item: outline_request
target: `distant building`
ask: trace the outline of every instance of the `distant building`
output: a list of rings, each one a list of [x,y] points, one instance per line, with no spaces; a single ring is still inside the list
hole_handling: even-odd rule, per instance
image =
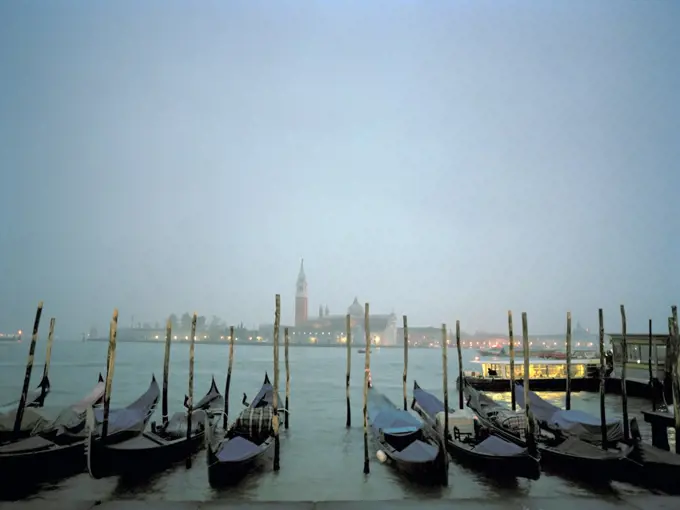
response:
[[[302,260],[296,284],[295,305],[295,326],[289,326],[290,342],[296,344],[326,345],[343,344],[347,342],[346,315],[330,315],[328,306],[320,305],[318,317],[310,319],[308,315],[308,289],[306,277],[304,270],[304,263]],[[370,314],[369,319],[369,329],[372,343],[378,345],[397,345],[397,316],[393,313],[388,314]],[[352,344],[359,345],[365,344],[364,315],[364,307],[356,297],[346,311],[350,316],[350,328]],[[260,327],[259,334],[265,338],[271,338],[273,334],[273,325],[267,324]],[[281,326],[280,334],[282,339],[285,326]]]

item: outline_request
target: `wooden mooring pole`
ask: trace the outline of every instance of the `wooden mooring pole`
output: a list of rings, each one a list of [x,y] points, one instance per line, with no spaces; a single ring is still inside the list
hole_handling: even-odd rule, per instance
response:
[[[114,309],[113,316],[110,324],[109,341],[109,346],[107,354],[107,371],[105,383],[104,403],[102,429],[101,438],[104,439],[107,437],[108,433],[111,393],[112,393],[112,382],[114,374],[117,333],[118,315],[118,309]]]
[[[572,319],[571,312],[567,312],[567,320],[566,345],[566,395],[565,406],[566,410],[571,410],[571,373],[572,351]]]
[[[287,326],[284,330],[284,358],[286,379],[285,396],[285,413],[284,424],[286,431],[289,427],[289,409],[290,387],[290,378],[289,355],[289,329]]]
[[[675,437],[675,450],[676,454],[680,454],[680,333],[679,331],[677,305],[672,306],[672,314],[673,336],[671,342],[672,347],[671,351],[673,355],[672,364],[672,380],[673,402]]]
[[[648,360],[649,382],[651,394],[652,404],[652,410],[656,412],[656,386],[654,383],[654,373],[652,364],[653,362],[653,340],[652,323],[652,319],[649,319],[648,324]],[[658,367],[654,367],[655,369]]]
[[[195,311],[192,318],[189,357],[189,373],[188,390],[187,423],[186,443],[187,447],[186,467],[190,468],[192,464],[191,451],[191,434],[192,428],[193,398],[194,376],[195,346],[197,321],[197,314]]]
[[[234,344],[235,340],[234,335],[234,326],[230,326],[229,331],[229,350],[228,367],[225,388],[225,406],[223,420],[223,430],[227,431],[228,425],[229,403],[229,398],[232,372],[234,356]]]
[[[55,325],[56,320],[54,317],[50,319],[48,338],[47,343],[46,356],[45,360],[43,373],[42,378],[42,382],[46,381],[48,377],[51,360],[51,354],[53,342]],[[44,387],[43,392],[44,394]]]
[[[345,383],[346,389],[346,426],[347,428],[351,427],[351,415],[350,392],[351,357],[352,347],[351,320],[350,314],[346,314],[346,353],[347,357],[346,372],[346,379]]]
[[[620,307],[622,326],[622,351],[623,351],[621,367],[621,387],[622,405],[624,436],[624,440],[627,441],[630,439],[630,427],[628,417],[628,399],[627,401],[626,366],[628,357],[627,350],[627,324],[625,308],[623,304]]]
[[[168,318],[166,324],[166,329],[165,350],[164,355],[163,376],[162,399],[162,423],[165,428],[169,422],[168,397],[169,369],[171,345],[172,325],[170,318]]]
[[[15,418],[13,433],[17,438],[21,431],[21,427],[29,388],[34,360],[35,350],[38,337],[39,326],[43,308],[43,303],[41,300],[38,305],[34,321],[31,343],[29,347],[29,352],[21,394]]]
[[[441,330],[442,332],[442,354],[443,376],[444,417],[443,438],[442,445],[441,445],[444,457],[442,476],[442,481],[444,485],[448,484],[448,463],[447,444],[449,436],[449,406],[448,383],[448,330],[446,324],[442,324]],[[460,386],[462,389],[463,380],[462,377]]]
[[[276,294],[275,299],[275,316],[273,346],[274,368],[273,403],[273,410],[272,425],[274,436],[274,463],[273,467],[274,471],[280,470],[280,448],[279,425],[278,407],[279,375],[279,340],[280,318],[280,294]]]
[[[537,454],[537,447],[535,439],[535,423],[529,400],[530,370],[530,350],[528,330],[528,321],[526,312],[522,312],[523,353],[524,362],[523,373],[523,383],[525,414],[526,414],[528,429],[526,435],[526,443],[530,454],[535,457]]]
[[[600,399],[601,437],[603,450],[607,450],[607,432],[606,419],[605,396],[605,373],[606,369],[605,364],[604,331],[603,311],[600,307],[598,311],[599,325],[599,343],[600,365],[600,383],[599,387]]]
[[[370,330],[369,307],[368,301],[365,305],[364,323],[366,348],[365,353],[365,369],[364,373],[363,402],[363,421],[364,443],[364,464],[363,471],[365,475],[370,473],[368,439],[368,396],[370,372],[370,353],[371,349]]]
[[[466,382],[463,366],[462,359],[462,354],[460,334],[460,322],[458,319],[456,322],[456,344],[458,361],[459,369],[459,385],[458,389],[459,403],[459,409],[463,410],[464,406],[464,390]],[[448,406],[447,411],[448,413]],[[447,421],[448,424],[448,418]]]
[[[404,361],[403,376],[403,407],[405,411],[408,411],[407,394],[407,384],[408,362],[408,325],[407,316],[403,314],[403,325],[404,343],[403,350]]]
[[[511,402],[512,410],[515,411],[516,409],[515,381],[515,358],[514,341],[513,322],[512,311],[508,311],[508,319],[509,341],[510,370],[510,382]]]

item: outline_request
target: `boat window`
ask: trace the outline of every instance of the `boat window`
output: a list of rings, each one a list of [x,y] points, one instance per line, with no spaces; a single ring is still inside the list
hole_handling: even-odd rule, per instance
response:
[[[640,352],[640,346],[638,345],[628,345],[627,348],[628,351],[627,356],[627,361],[630,362],[636,362],[641,359]]]
[[[571,374],[573,378],[582,378],[586,377],[586,365],[582,364],[575,364],[577,365],[572,365],[571,370]]]
[[[665,364],[666,356],[666,346],[658,345],[656,346],[657,356],[657,360],[658,364]]]

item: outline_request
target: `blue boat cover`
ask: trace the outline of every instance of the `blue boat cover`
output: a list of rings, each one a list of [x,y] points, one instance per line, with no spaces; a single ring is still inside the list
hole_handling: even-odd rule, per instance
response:
[[[395,429],[409,428],[411,432],[418,432],[422,427],[422,423],[414,416],[407,411],[398,408],[386,397],[373,389],[369,390],[368,413],[370,424],[376,429],[385,431],[388,429],[394,430]]]
[[[414,398],[422,409],[426,413],[434,419],[437,414],[444,411],[444,404],[434,395],[418,387],[413,390]]]
[[[512,443],[491,434],[489,437],[475,446],[474,450],[478,452],[498,456],[521,456],[526,455],[527,449]]]

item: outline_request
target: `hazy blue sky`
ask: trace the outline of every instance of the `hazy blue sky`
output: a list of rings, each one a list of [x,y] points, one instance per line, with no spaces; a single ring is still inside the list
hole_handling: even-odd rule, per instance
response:
[[[170,312],[196,311],[252,325],[273,320],[274,293],[282,293],[284,322],[292,323],[295,282],[301,256],[305,259],[312,315],[321,303],[342,314],[356,295],[376,312],[408,313],[411,325],[435,325],[460,319],[464,330],[505,330],[506,310],[527,311],[532,333],[563,329],[567,309],[585,326],[597,327],[597,307],[604,307],[608,330],[619,328],[618,304],[627,304],[630,330],[645,330],[648,317],[663,331],[670,306],[680,300],[680,2],[670,1],[274,1],[161,2],[0,2],[0,248],[0,330],[30,326],[37,301],[45,300],[45,317],[56,316],[61,335],[78,334],[95,324],[102,328],[118,306],[122,322],[163,320]]]

